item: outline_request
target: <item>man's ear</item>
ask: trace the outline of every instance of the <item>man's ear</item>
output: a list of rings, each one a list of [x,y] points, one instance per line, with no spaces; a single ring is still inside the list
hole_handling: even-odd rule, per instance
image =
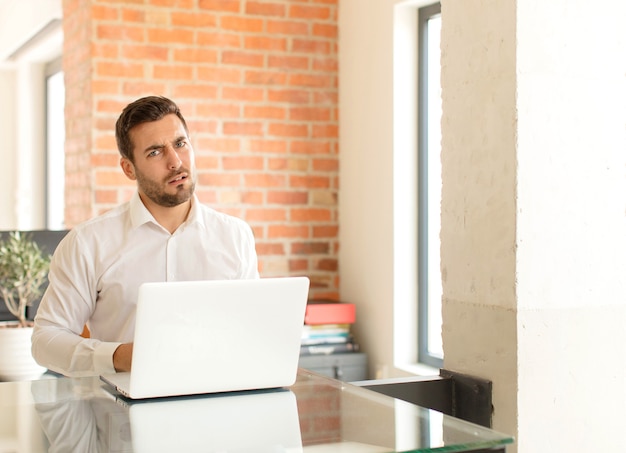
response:
[[[134,165],[128,158],[124,157],[123,156],[120,160],[120,165],[124,173],[128,178],[132,180],[136,180]]]

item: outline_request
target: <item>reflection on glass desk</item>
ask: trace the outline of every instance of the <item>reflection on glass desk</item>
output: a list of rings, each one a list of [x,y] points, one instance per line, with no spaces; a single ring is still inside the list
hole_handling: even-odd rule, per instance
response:
[[[30,381],[0,383],[0,450],[21,453],[56,452],[186,452],[289,453],[454,452],[493,448],[503,448],[514,441],[511,437],[440,413],[301,369],[295,384],[287,389],[169,398],[131,402],[116,394],[96,377],[80,378],[55,378]]]

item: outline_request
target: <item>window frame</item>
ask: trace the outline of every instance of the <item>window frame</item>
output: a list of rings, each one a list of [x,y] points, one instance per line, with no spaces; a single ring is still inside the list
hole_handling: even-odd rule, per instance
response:
[[[418,9],[418,105],[417,176],[418,180],[417,187],[418,194],[417,199],[418,224],[417,233],[418,260],[417,272],[418,288],[417,292],[418,320],[418,362],[438,368],[443,368],[443,358],[431,353],[429,346],[429,286],[428,282],[429,274],[429,245],[431,235],[428,226],[429,205],[428,201],[429,177],[428,173],[429,159],[428,153],[429,145],[428,126],[429,122],[428,111],[428,92],[429,86],[428,67],[430,60],[428,49],[428,20],[441,14],[441,3],[437,3],[422,7]]]

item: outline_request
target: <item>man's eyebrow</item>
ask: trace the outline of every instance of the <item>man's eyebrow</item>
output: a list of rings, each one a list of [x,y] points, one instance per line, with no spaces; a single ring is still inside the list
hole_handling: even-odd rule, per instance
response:
[[[155,150],[161,149],[165,147],[165,145],[161,144],[152,144],[154,145],[150,145],[144,149],[144,153],[149,152]]]
[[[144,149],[144,153],[153,151],[154,150],[158,150],[163,148],[167,145],[161,144],[154,144],[150,145]],[[188,141],[188,137],[184,135],[175,138],[171,143],[177,143],[181,141]]]

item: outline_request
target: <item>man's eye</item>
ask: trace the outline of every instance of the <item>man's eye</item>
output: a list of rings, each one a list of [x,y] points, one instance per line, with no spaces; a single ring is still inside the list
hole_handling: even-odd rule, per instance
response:
[[[157,156],[160,154],[160,150],[156,149],[155,149],[148,153],[148,157],[152,157]]]
[[[180,148],[185,146],[186,144],[186,142],[184,141],[180,141],[176,143],[176,147]]]

